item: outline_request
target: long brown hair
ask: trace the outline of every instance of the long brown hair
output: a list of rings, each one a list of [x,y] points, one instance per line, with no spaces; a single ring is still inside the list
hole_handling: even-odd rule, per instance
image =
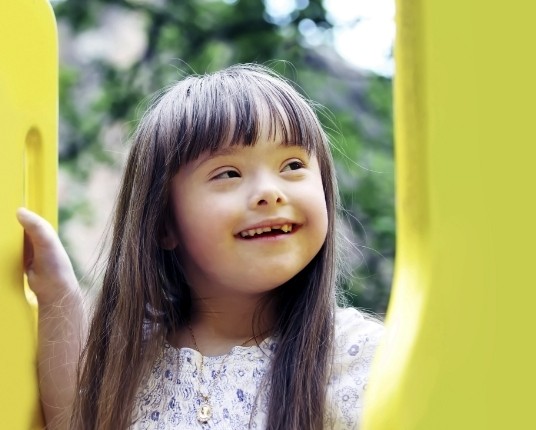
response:
[[[189,288],[182,275],[181,263],[174,252],[162,249],[159,242],[169,209],[169,188],[171,179],[184,164],[194,160],[206,151],[215,151],[225,144],[254,145],[259,137],[261,121],[266,121],[266,114],[261,112],[260,104],[267,106],[270,130],[281,132],[284,143],[300,145],[318,157],[328,212],[328,233],[321,250],[304,270],[270,294],[278,309],[274,330],[278,335],[278,347],[274,353],[268,382],[270,404],[266,429],[323,429],[327,382],[333,343],[336,275],[337,271],[335,229],[338,195],[332,159],[327,138],[311,105],[286,81],[265,67],[250,64],[235,66],[209,75],[189,77],[175,84],[157,98],[142,119],[134,136],[115,211],[110,255],[107,261],[102,290],[97,301],[86,347],[82,356],[72,424],[73,429],[123,430],[130,425],[136,392],[161,349],[167,334],[188,322],[191,302]]]

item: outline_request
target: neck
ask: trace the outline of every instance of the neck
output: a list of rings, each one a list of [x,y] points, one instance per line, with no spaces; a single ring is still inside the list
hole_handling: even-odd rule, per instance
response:
[[[271,309],[262,309],[261,296],[235,296],[227,295],[218,297],[192,297],[192,316],[190,325],[200,352],[204,355],[219,355],[226,354],[233,347],[239,345],[249,346],[260,342],[270,334],[274,323],[273,313]],[[194,347],[188,327],[182,327],[170,337],[170,342],[176,347]]]

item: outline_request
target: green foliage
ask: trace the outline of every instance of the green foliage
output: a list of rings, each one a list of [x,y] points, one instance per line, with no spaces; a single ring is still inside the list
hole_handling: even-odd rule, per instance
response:
[[[346,283],[345,288],[352,303],[382,313],[386,307],[390,286],[395,233],[393,196],[392,113],[391,80],[349,69],[333,57],[329,50],[307,48],[307,41],[297,28],[301,20],[310,18],[324,33],[331,27],[321,0],[296,3],[307,7],[297,8],[287,17],[271,17],[266,13],[264,3],[259,0],[239,0],[234,3],[217,0],[172,1],[168,0],[67,0],[54,4],[59,24],[66,26],[75,37],[105,26],[109,14],[130,14],[137,19],[145,36],[146,44],[139,56],[126,66],[106,56],[90,59],[78,58],[62,62],[60,77],[60,162],[63,170],[81,183],[88,180],[94,167],[102,163],[114,163],[116,159],[111,155],[104,137],[108,129],[120,123],[127,135],[139,116],[141,103],[154,92],[187,74],[208,72],[239,62],[265,63],[275,59],[286,60],[272,63],[275,69],[297,83],[308,97],[326,107],[319,110],[321,118],[332,139],[349,236],[356,243],[350,252],[353,277]],[[66,222],[76,213],[82,211],[89,217],[91,208],[81,195],[78,200],[69,199],[61,210],[61,221]]]

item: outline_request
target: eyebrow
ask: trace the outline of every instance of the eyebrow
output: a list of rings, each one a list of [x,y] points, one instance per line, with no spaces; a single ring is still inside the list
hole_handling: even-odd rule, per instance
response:
[[[229,146],[223,147],[209,154],[208,158],[211,158],[221,156],[233,155],[237,152],[238,152],[239,148],[243,147],[243,145],[233,145]]]
[[[219,149],[211,153],[211,152],[207,151],[199,156],[194,162],[196,168],[200,166],[204,163],[214,158],[224,156],[229,156],[235,154],[238,150],[239,145],[234,145],[232,146],[227,146]]]
[[[212,153],[208,152],[206,154],[202,155],[194,162],[196,167],[200,166],[204,163],[216,157],[231,156],[237,153],[240,149],[249,146],[238,144],[233,145],[229,145],[221,148],[217,150]],[[307,152],[306,148],[300,145],[288,142],[286,143],[281,142],[277,144],[277,148],[288,148],[297,147],[301,149],[305,152]]]

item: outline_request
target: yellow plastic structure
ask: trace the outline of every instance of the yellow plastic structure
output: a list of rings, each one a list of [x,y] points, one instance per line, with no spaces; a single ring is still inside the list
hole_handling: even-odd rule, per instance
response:
[[[394,287],[387,317],[387,336],[376,360],[365,400],[366,405],[363,430],[450,430],[535,429],[536,321],[535,280],[536,258],[536,62],[534,54],[536,2],[514,0],[507,3],[484,0],[398,0],[395,89],[397,182],[397,252]]]
[[[57,128],[58,106],[57,37],[54,16],[47,0],[0,0],[0,194],[1,198],[0,231],[0,429],[23,430],[42,428],[41,408],[38,393],[36,363],[36,332],[35,305],[30,305],[25,296],[22,264],[23,232],[15,217],[16,208],[25,206],[45,216],[54,226],[57,222]]]

